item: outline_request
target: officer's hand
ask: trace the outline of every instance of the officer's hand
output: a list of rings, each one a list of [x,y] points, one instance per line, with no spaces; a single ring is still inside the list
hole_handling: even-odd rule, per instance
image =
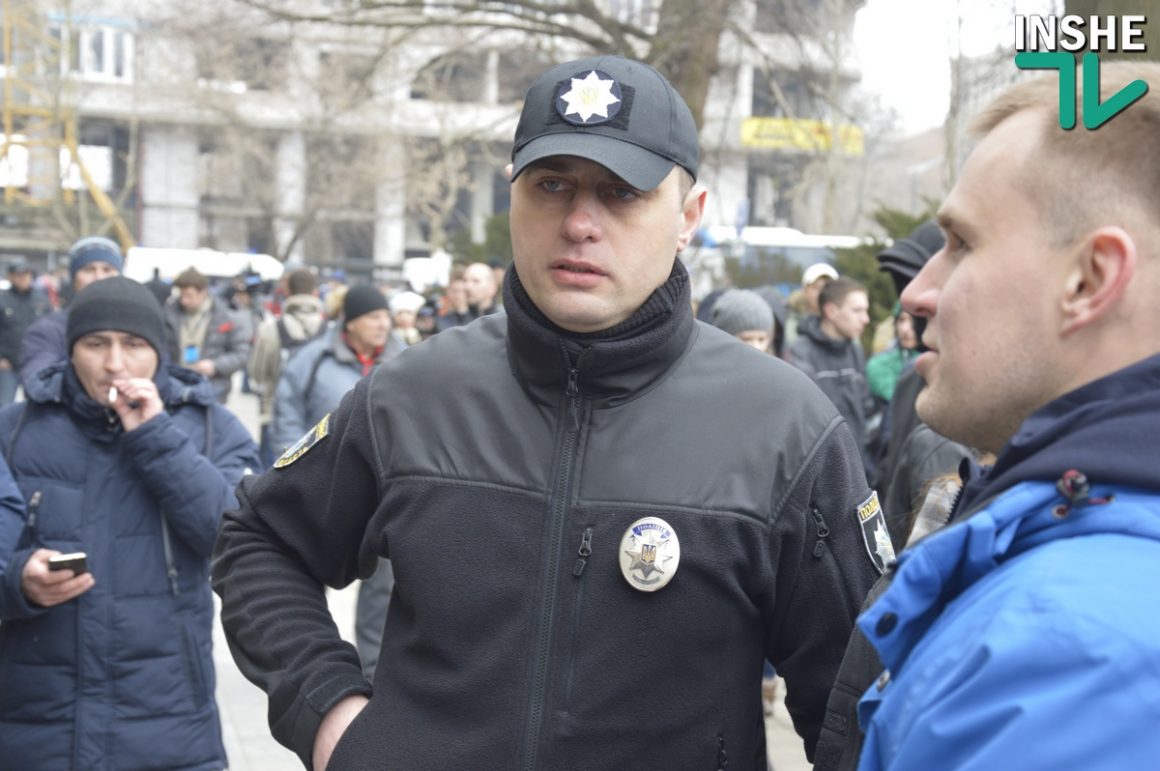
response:
[[[21,590],[28,600],[43,607],[50,607],[64,603],[88,591],[95,585],[95,580],[89,572],[78,576],[72,569],[65,570],[49,571],[48,557],[59,555],[59,551],[41,548],[32,553],[23,570],[21,578]]]
[[[312,757],[314,771],[325,771],[335,747],[349,726],[369,701],[365,695],[351,695],[338,702],[323,718],[315,737]]]
[[[216,367],[212,359],[200,359],[189,368],[208,378],[213,378],[216,373]]]
[[[154,382],[147,378],[128,378],[114,381],[114,386],[117,391],[117,398],[109,405],[119,417],[126,432],[132,431],[148,420],[161,413],[164,407]]]
[[[8,359],[0,357],[0,370],[7,371],[12,369],[11,363]]]

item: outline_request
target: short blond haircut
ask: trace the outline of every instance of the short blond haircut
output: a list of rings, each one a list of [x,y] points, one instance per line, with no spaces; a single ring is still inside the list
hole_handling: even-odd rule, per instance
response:
[[[1054,73],[1027,79],[1002,93],[974,118],[968,129],[974,139],[982,138],[1011,116],[1030,110],[1042,114],[1041,143],[1028,157],[1019,159],[1025,172],[1021,186],[1039,206],[1054,246],[1069,244],[1101,225],[1142,226],[1154,232],[1160,222],[1160,93],[1153,89],[1095,131],[1082,127],[1083,80],[1082,68],[1077,67],[1076,128],[1064,131],[1059,125],[1059,75]],[[1100,74],[1101,104],[1129,83],[1138,79],[1160,89],[1160,63],[1119,61],[1102,65]]]

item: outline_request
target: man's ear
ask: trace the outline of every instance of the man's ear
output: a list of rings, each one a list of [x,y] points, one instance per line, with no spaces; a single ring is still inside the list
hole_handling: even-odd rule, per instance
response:
[[[1060,304],[1063,313],[1062,334],[1067,335],[1103,318],[1112,311],[1123,297],[1137,269],[1138,254],[1135,243],[1131,236],[1122,228],[1110,226],[1097,229],[1088,236],[1074,254],[1071,269],[1067,276]]]
[[[685,197],[682,203],[681,218],[681,227],[678,235],[677,248],[678,253],[687,248],[698,228],[702,218],[707,197],[707,189],[699,184],[694,184]]]
[[[514,167],[512,163],[508,163],[504,168],[504,172],[505,176],[508,180],[510,182],[512,178],[513,169]]]

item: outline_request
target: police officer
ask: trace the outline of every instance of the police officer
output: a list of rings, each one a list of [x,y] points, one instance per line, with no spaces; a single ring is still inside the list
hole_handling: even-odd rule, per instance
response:
[[[889,556],[874,536],[883,521],[847,424],[805,375],[692,318],[688,274],[676,255],[687,247],[700,221],[707,193],[697,184],[698,134],[686,104],[660,73],[639,62],[607,56],[559,64],[532,84],[517,128],[511,166],[513,261],[504,283],[504,315],[490,315],[408,349],[367,376],[268,473],[239,486],[240,510],[227,512],[216,550],[214,584],[223,601],[223,626],[240,669],[269,693],[272,734],[314,768],[684,768],[765,763],[760,674],[766,657],[787,680],[789,711],[810,755],[823,719],[825,701],[860,602]],[[393,560],[396,581],[374,685],[364,680],[355,649],[341,640],[328,613],[322,585],[340,587],[371,572],[380,556]]]

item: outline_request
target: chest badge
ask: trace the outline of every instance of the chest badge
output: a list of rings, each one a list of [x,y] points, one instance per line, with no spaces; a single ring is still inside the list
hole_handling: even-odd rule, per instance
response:
[[[634,522],[625,532],[620,544],[619,558],[622,574],[630,586],[642,592],[654,592],[666,586],[672,579],[677,571],[680,560],[680,544],[676,533],[666,521],[657,517],[645,517]]]

